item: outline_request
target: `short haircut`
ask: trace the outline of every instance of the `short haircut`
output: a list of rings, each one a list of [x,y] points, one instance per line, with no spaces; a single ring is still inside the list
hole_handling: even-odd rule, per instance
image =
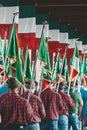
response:
[[[17,79],[16,77],[9,77],[6,82],[8,86],[8,88],[12,89],[13,91],[16,87],[17,88],[21,86],[21,84]]]
[[[59,90],[61,90],[65,88],[65,84],[62,82],[60,83],[59,84]]]

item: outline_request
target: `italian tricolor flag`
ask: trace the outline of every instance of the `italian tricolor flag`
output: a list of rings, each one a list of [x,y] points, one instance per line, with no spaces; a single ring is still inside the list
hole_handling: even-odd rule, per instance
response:
[[[76,45],[72,59],[72,62],[70,66],[71,66],[71,68],[70,81],[71,81],[75,79],[79,73],[79,54],[77,46]]]

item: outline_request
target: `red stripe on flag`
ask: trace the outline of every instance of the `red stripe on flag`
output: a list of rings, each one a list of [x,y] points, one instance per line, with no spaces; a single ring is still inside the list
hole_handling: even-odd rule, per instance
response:
[[[46,80],[43,79],[42,84],[41,92],[48,88],[48,86],[50,82]]]
[[[36,41],[35,37],[35,33],[22,33],[20,34],[19,32],[18,36],[19,42],[19,47],[22,48],[22,47],[26,48],[27,46],[31,49],[36,49],[35,43]]]
[[[70,81],[71,81],[77,76],[78,72],[77,70],[73,69],[71,75]]]
[[[4,39],[5,31],[6,30],[7,30],[7,34],[6,39],[9,39],[12,27],[12,24],[0,24],[0,35],[2,39]],[[16,28],[18,31],[18,24],[16,24]]]

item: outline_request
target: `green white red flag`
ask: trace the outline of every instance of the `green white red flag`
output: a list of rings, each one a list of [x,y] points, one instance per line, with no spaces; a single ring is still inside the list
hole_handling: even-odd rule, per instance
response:
[[[75,79],[78,75],[80,70],[79,65],[79,54],[77,46],[76,46],[74,50],[73,57],[72,58],[72,62],[70,66],[71,67],[70,78],[70,82]]]

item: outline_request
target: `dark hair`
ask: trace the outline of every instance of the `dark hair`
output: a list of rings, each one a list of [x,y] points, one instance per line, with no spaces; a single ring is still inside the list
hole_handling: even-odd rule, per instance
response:
[[[25,84],[30,85],[32,81],[33,80],[25,80]],[[38,84],[38,82],[34,80],[35,86],[39,85]]]
[[[59,84],[59,89],[61,90],[65,88],[65,84],[62,82],[60,83]]]
[[[8,86],[8,88],[9,88],[13,90],[16,88],[20,87],[21,85],[21,83],[16,79],[18,78],[13,77],[9,77],[7,81],[6,82]]]
[[[74,87],[75,88],[74,84],[71,84],[70,87],[70,91],[73,91]]]

